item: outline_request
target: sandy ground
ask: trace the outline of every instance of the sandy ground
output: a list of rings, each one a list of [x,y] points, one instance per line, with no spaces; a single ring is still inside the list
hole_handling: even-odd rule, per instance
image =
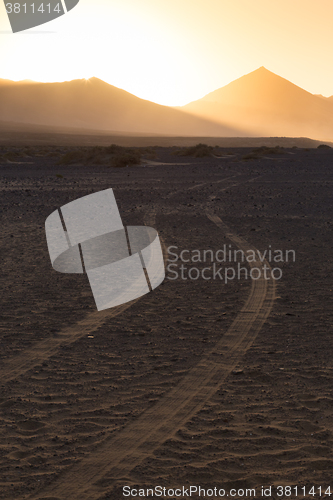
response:
[[[331,482],[333,410],[332,215],[332,149],[286,149],[279,155],[248,161],[242,159],[251,149],[220,149],[221,158],[174,157],[168,148],[156,149],[156,158],[128,168],[109,168],[99,165],[60,166],[52,148],[9,160],[3,155],[0,163],[2,233],[1,244],[1,372],[0,499],[115,500],[124,498],[122,488],[126,485],[136,488],[199,486],[203,488],[255,488],[259,499],[261,486],[273,486],[272,498],[278,499],[277,485],[298,486],[300,498],[312,498],[310,487],[322,487],[322,498]],[[44,220],[56,208],[78,197],[112,186],[125,225],[147,224],[158,229],[165,250],[172,245],[181,249],[218,250],[229,244],[232,249],[294,249],[297,261],[280,264],[284,275],[279,281],[255,280],[174,280],[167,269],[165,282],[153,292],[128,305],[97,313],[86,276],[60,274],[51,269],[44,233]],[[191,264],[202,269],[207,264]]]
[[[27,124],[10,122],[5,122],[0,120],[0,147],[3,145],[20,146],[37,145],[41,146],[45,145],[64,146],[108,146],[113,143],[122,146],[139,147],[159,145],[164,147],[181,146],[192,146],[200,143],[204,143],[213,146],[218,145],[226,148],[235,147],[259,147],[263,145],[272,147],[277,145],[291,148],[294,146],[305,148],[315,148],[323,142],[308,138],[276,137],[197,137],[179,137],[163,136],[143,134],[130,134],[110,133],[94,130],[53,127],[42,125]],[[323,143],[333,146],[333,142],[325,141]]]

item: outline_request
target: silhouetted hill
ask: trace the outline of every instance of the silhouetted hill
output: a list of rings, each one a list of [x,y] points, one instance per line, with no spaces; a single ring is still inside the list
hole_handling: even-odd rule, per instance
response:
[[[253,136],[288,136],[295,137],[300,136],[323,140],[333,140],[333,99],[314,95],[293,84],[287,80],[261,67],[255,71],[242,77],[194,102],[180,108],[201,117],[217,121],[221,121],[229,126],[248,130]]]
[[[96,78],[92,78],[88,80],[76,80],[59,83],[28,83],[19,85],[15,82],[0,85],[0,120],[28,124],[34,124],[58,127],[107,131],[113,132],[158,134],[163,135],[218,136],[229,136],[246,135],[235,129],[223,125],[220,119],[218,124],[206,119],[199,118],[180,110],[156,104],[139,98],[125,91],[110,85]]]
[[[0,85],[17,85],[28,84],[37,83],[32,80],[26,79],[27,80],[15,81],[4,79],[0,79]]]

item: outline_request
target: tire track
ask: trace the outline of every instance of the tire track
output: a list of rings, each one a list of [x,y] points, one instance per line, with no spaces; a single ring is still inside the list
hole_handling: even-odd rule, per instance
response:
[[[53,499],[92,500],[99,498],[103,491],[103,482],[119,480],[126,477],[131,470],[149,456],[166,440],[173,436],[194,414],[198,412],[217,390],[223,381],[235,367],[254,340],[271,311],[275,296],[275,280],[267,281],[262,277],[257,280],[253,280],[249,297],[239,314],[221,339],[183,379],[178,385],[167,393],[161,400],[116,434],[109,435],[89,456],[76,464],[69,471],[62,474],[52,483],[36,496],[28,497],[42,499],[50,495]],[[221,219],[212,213],[207,212],[208,218],[225,232],[226,236],[243,251],[256,250],[243,239],[231,232]],[[268,261],[254,261],[249,263],[251,268],[264,263],[270,268]]]
[[[187,188],[187,191],[189,191],[200,188],[212,183],[211,179],[210,181],[206,181]],[[220,179],[214,182],[215,185],[229,180],[238,177],[243,174],[238,173],[231,176]],[[164,199],[168,199],[184,191],[184,188],[181,188],[174,191],[171,191]],[[225,189],[239,184],[239,182],[236,184],[232,184],[231,186],[227,186]]]
[[[48,338],[36,343],[31,347],[23,351],[19,354],[7,360],[5,360],[0,368],[0,380],[8,382],[22,375],[48,359],[57,352],[60,346],[66,346],[71,344],[88,334],[94,332],[108,320],[113,318],[122,313],[140,299],[140,297],[130,302],[102,311],[95,311],[89,314],[83,319],[71,326],[64,329],[55,336]],[[145,225],[154,227],[156,216],[156,209],[152,209],[145,215],[144,220]],[[165,256],[165,248],[164,250],[164,258]]]
[[[136,301],[134,301],[116,307],[112,310],[107,310],[99,312],[95,311],[91,313],[85,318],[75,324],[64,329],[55,336],[43,340],[35,344],[14,357],[6,360],[0,368],[0,380],[7,382],[25,374],[27,372],[48,359],[55,353],[56,353],[61,345],[70,345],[80,338],[94,331],[108,320],[122,313]]]

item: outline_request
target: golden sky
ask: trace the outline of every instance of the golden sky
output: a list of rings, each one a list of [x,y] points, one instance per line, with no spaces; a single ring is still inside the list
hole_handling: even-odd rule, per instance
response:
[[[40,81],[62,81],[95,76],[145,99],[168,105],[182,105],[198,98],[261,66],[284,77],[308,91],[328,96],[333,95],[333,68],[331,55],[333,46],[333,0],[222,0],[80,0],[79,4],[67,14],[51,22],[21,33],[12,34],[3,2],[0,2],[0,77],[13,80],[30,79]]]

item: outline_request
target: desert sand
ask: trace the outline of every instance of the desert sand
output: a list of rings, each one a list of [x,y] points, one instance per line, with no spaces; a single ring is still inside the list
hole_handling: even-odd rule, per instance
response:
[[[251,147],[219,146],[207,157],[178,156],[179,145],[141,149],[141,164],[120,168],[111,167],[97,156],[87,163],[87,143],[82,143],[83,159],[73,163],[61,162],[66,154],[80,151],[79,145],[54,141],[37,145],[16,136],[14,141],[2,142],[0,151],[2,295],[0,371],[1,375],[0,498],[9,500],[40,499],[118,500],[124,498],[122,488],[187,487],[194,484],[203,488],[255,488],[259,499],[261,486],[273,488],[271,498],[277,500],[277,485],[306,487],[298,496],[311,499],[310,487],[322,487],[322,498],[331,482],[332,458],[332,352],[332,172],[333,148],[308,147],[300,141],[287,144],[272,138],[269,147],[279,143],[284,149],[253,151],[254,141]],[[125,225],[150,225],[159,232],[168,266],[168,247],[216,251],[226,245],[232,248],[295,250],[296,262],[281,263],[283,275],[280,280],[191,280],[174,279],[167,269],[165,282],[154,291],[131,303],[97,313],[86,275],[62,275],[51,268],[44,232],[44,220],[53,210],[78,197],[112,187]]]

